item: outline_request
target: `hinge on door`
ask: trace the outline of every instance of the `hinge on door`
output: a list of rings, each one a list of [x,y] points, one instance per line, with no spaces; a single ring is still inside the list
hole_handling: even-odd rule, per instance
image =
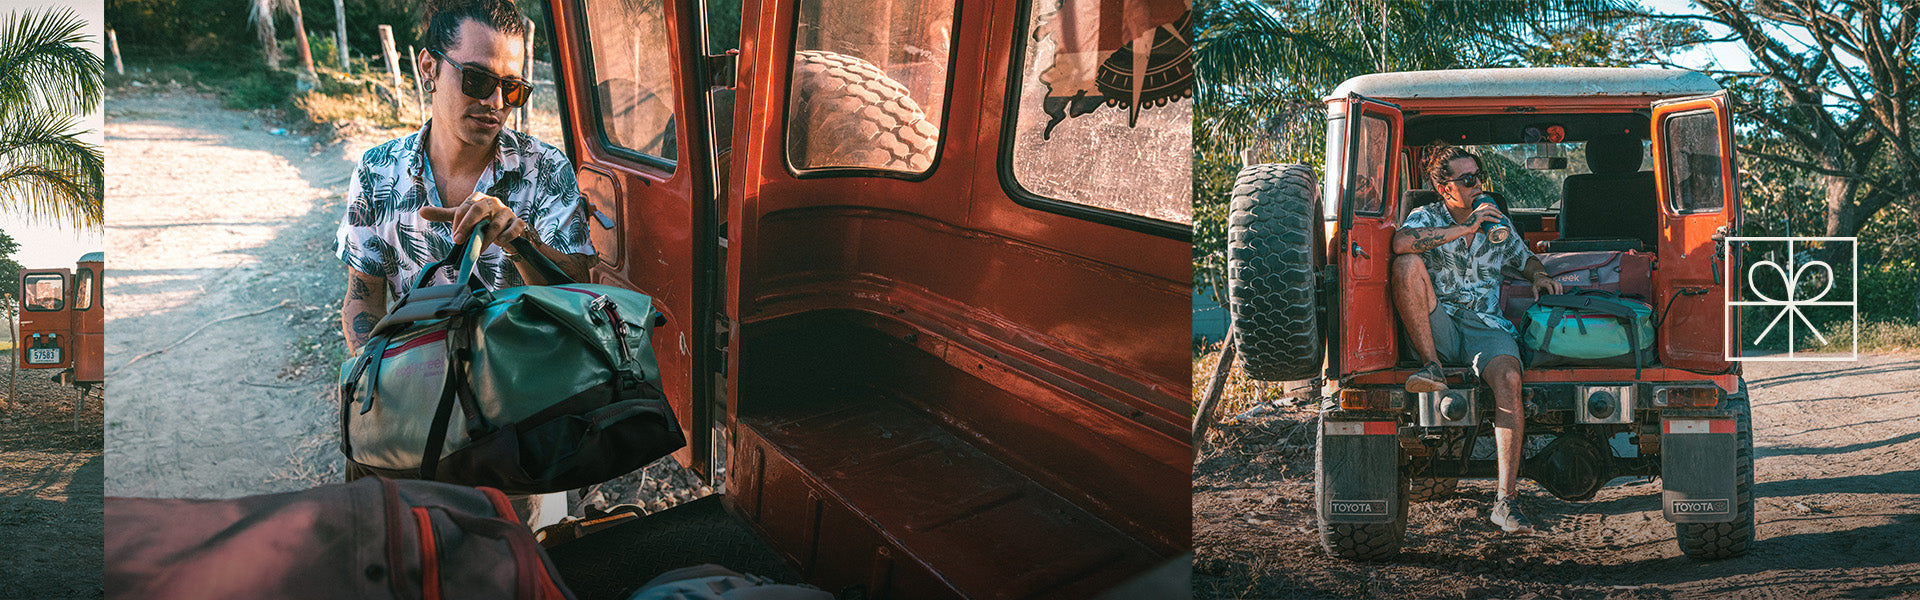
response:
[[[705,56],[705,65],[707,77],[707,84],[710,89],[718,88],[735,89],[737,85],[738,61],[740,53],[739,49],[731,49],[722,54]]]

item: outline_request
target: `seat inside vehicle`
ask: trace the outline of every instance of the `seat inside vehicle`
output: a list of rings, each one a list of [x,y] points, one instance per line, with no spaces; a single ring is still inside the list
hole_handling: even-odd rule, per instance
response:
[[[1614,134],[1594,138],[1586,143],[1586,155],[1591,173],[1568,175],[1563,184],[1562,214],[1558,222],[1561,240],[1638,240],[1647,248],[1657,247],[1658,215],[1654,172],[1639,170],[1645,154],[1641,139],[1631,134]],[[1618,250],[1630,249],[1614,245],[1603,248],[1581,248],[1585,250],[1611,249]]]

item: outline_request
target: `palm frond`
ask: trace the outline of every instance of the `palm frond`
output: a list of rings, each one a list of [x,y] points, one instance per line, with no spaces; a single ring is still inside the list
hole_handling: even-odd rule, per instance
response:
[[[70,10],[59,9],[42,12],[24,11],[12,13],[0,22],[0,117],[39,109],[62,114],[82,114],[95,111],[102,99],[102,59],[83,46],[90,38],[80,32],[85,23]]]
[[[0,184],[0,210],[11,211],[37,221],[46,220],[88,228],[99,228],[103,223],[104,158],[100,148],[79,139],[72,119],[43,113],[35,115],[14,115],[0,118],[0,168],[5,175]]]

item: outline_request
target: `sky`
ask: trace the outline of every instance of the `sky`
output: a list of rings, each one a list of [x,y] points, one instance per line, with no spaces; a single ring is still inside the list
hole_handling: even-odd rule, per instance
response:
[[[31,222],[21,215],[0,211],[0,230],[13,237],[21,246],[14,258],[24,267],[33,268],[71,267],[82,254],[104,250],[104,239],[101,231],[83,232],[52,225],[45,220]],[[44,0],[0,0],[0,15],[8,15],[24,9],[42,9],[50,7],[70,7],[89,25],[83,30],[91,39],[91,46],[98,54],[104,42],[104,3],[97,0],[87,1],[52,2]],[[80,119],[80,127],[88,131],[82,138],[97,145],[103,143],[103,116],[98,110]],[[109,200],[107,216],[111,219],[111,204]]]

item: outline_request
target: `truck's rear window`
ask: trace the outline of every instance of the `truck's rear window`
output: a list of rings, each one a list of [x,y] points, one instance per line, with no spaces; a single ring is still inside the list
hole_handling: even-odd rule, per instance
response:
[[[943,112],[946,104],[955,0],[801,0],[799,7],[789,88],[787,147],[791,167],[798,171],[837,169],[921,174],[930,171],[939,145]]]
[[[27,275],[22,282],[22,290],[25,309],[31,311],[58,311],[63,309],[65,304],[65,276],[53,273]]]
[[[678,158],[674,108],[673,69],[664,4],[658,3],[640,3],[617,0],[586,0],[584,4],[591,77],[601,131],[608,145],[653,159],[662,166],[671,167]]]
[[[1097,13],[1101,3],[1069,3],[1058,0],[1032,0],[1025,29],[1015,48],[1024,49],[1011,93],[1017,95],[1017,112],[1009,146],[1013,192],[1185,225],[1191,225],[1191,154],[1192,136],[1191,61],[1184,37],[1185,18],[1136,32],[1114,15]],[[1134,61],[1131,49],[1142,44],[1153,48],[1147,61]],[[1174,4],[1164,14],[1179,15],[1182,5]],[[1123,40],[1114,38],[1116,30],[1134,34]],[[1128,16],[1154,20],[1158,13]],[[1123,50],[1104,49],[1125,42]]]

